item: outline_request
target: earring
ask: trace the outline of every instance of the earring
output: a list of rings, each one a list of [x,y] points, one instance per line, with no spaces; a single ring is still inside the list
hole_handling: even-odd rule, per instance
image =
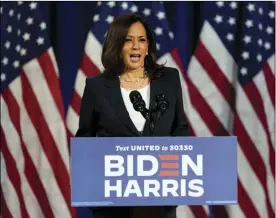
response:
[[[148,52],[146,52],[146,55],[148,55]]]

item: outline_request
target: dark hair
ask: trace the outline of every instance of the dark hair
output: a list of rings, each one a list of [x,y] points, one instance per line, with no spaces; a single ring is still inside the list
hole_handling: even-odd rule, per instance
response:
[[[156,63],[156,43],[154,35],[151,31],[147,23],[140,16],[133,14],[128,14],[126,15],[122,15],[116,18],[111,25],[107,33],[105,40],[103,44],[102,57],[101,56],[102,63],[104,67],[104,73],[110,76],[118,76],[124,72],[125,66],[123,59],[121,55],[121,51],[124,45],[128,31],[131,25],[139,21],[145,28],[148,41],[148,54],[145,58],[145,64],[144,66],[147,73],[150,78],[153,79],[160,76],[159,69],[164,67]]]

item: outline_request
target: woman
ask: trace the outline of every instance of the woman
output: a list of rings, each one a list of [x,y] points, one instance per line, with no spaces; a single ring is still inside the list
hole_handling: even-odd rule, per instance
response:
[[[189,136],[187,119],[183,108],[182,95],[179,74],[176,69],[162,66],[157,64],[155,56],[156,48],[156,43],[154,37],[147,24],[139,16],[133,15],[124,15],[117,18],[112,24],[108,32],[103,46],[102,57],[102,62],[105,70],[102,74],[86,80],[86,84],[82,98],[79,125],[76,137],[128,137],[147,136],[151,135],[158,136]],[[128,218],[133,217],[133,211],[141,211],[146,208],[148,214],[157,212],[163,215],[150,216],[153,218],[176,218],[176,206],[170,206],[168,207],[105,207],[92,209],[94,218]],[[161,117],[156,121],[153,132],[151,134],[149,122],[139,112],[134,110],[128,94],[133,90],[139,91],[145,103],[147,109],[152,110],[155,106],[156,94],[163,94],[170,105]],[[145,218],[142,214],[140,217]]]

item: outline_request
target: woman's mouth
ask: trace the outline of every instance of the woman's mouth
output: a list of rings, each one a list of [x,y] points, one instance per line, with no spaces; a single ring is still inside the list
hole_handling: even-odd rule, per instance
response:
[[[139,54],[131,54],[130,56],[130,60],[133,62],[139,62],[141,57],[141,55]]]

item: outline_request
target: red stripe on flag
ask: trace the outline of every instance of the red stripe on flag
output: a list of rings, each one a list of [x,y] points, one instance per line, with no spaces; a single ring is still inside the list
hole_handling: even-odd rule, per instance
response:
[[[274,76],[270,67],[268,63],[266,62],[265,62],[263,70],[264,71],[264,75],[266,83],[266,87],[267,87],[269,93],[270,99],[274,108],[275,108],[275,76]]]
[[[220,91],[220,92],[228,103],[233,112],[234,111],[235,95],[235,90],[231,83],[228,80],[224,74],[219,67],[217,63],[214,59],[209,53],[205,46],[203,45],[201,41],[199,41],[197,45],[197,48],[195,52],[195,55],[197,59],[203,67],[204,68],[206,72],[212,72],[207,74],[212,80],[212,81]]]
[[[192,104],[199,113],[199,114],[204,121],[205,123],[209,125],[209,128],[213,135],[218,136],[223,135],[228,135],[228,132],[224,129],[226,128],[221,128],[221,125],[219,125],[220,121],[219,120],[207,103],[198,90],[192,82],[186,73],[183,73],[183,76],[187,84],[191,101]],[[179,59],[177,50],[174,50],[172,54],[175,59],[177,61],[177,65],[179,61],[180,62],[180,58]],[[182,64],[180,63],[179,64],[182,66]]]
[[[75,112],[76,112],[79,116],[80,112],[81,98],[80,97],[76,91],[75,89],[73,92],[71,105]]]
[[[184,68],[179,55],[178,49],[174,49],[171,51],[171,55],[179,68],[181,72],[180,72],[183,78],[184,76]],[[194,130],[192,126],[193,125],[189,125],[189,129],[190,133],[191,136],[195,136],[196,135]],[[187,118],[190,124],[190,122],[189,117],[187,115]],[[187,103],[189,102],[185,102],[183,103]],[[189,94],[187,93],[186,93],[187,95]]]
[[[179,49],[173,49],[171,52],[170,51],[171,55],[178,66],[182,72],[183,74],[184,72],[184,67],[180,58],[180,56],[178,50]]]
[[[266,117],[263,101],[263,100],[255,84],[253,83],[248,83],[245,87],[244,85],[244,90],[254,109],[259,119],[262,124],[266,134],[268,140],[269,152],[269,160],[272,173],[275,179],[275,152],[272,143],[270,135]]]
[[[191,210],[195,217],[196,218],[207,218],[209,217],[206,212],[202,206],[189,206]]]
[[[6,138],[2,129],[2,125],[1,127],[0,135],[1,145],[1,149],[4,157],[5,164],[7,167],[7,174],[17,194],[19,200],[21,213],[22,218],[29,218],[29,215],[26,209],[25,203],[22,192],[21,191],[21,182],[20,175],[19,175],[15,160],[14,159],[8,148],[5,138]]]
[[[186,74],[185,73],[185,78],[188,85],[189,92],[191,101],[193,105],[205,123],[208,127],[212,134],[212,135],[217,136],[225,136],[229,135],[227,131],[220,122],[220,121],[213,111],[209,106],[198,90],[190,80]]]
[[[71,137],[75,137],[74,136],[67,127],[66,129],[67,135],[67,139],[68,145],[69,155],[71,155],[71,145],[70,147],[71,143]]]
[[[7,206],[3,195],[2,188],[1,186],[0,188],[1,200],[1,204],[0,211],[1,209],[0,213],[2,216],[2,218],[13,218],[11,212],[10,212],[8,207]]]
[[[59,151],[56,147],[60,145],[56,145],[52,135],[46,122],[35,95],[29,82],[25,74],[26,73],[22,73],[22,82],[23,92],[22,94],[26,109],[35,128],[38,134],[39,139],[43,149],[48,159],[51,166],[60,190],[68,206],[69,210],[73,209],[70,205],[70,188],[69,183],[70,179],[66,168]],[[30,102],[31,99],[31,104]]]
[[[234,124],[234,135],[237,135],[238,141],[243,152],[257,176],[263,187],[265,192],[266,203],[268,211],[269,217],[274,217],[274,213],[268,198],[269,194],[268,195],[267,183],[266,170],[264,162],[259,153],[255,147],[254,143],[252,142],[241,121],[237,115],[235,113]]]
[[[63,120],[65,119],[65,115],[63,103],[61,96],[61,92],[59,88],[57,87],[60,87],[59,80],[59,78],[56,72],[52,61],[48,52],[44,52],[42,55],[37,58],[38,61],[48,85],[50,91],[56,104],[61,116]]]
[[[241,208],[246,216],[247,217],[258,217],[258,213],[255,207],[252,202],[247,193],[243,187],[240,181],[238,181],[238,203]],[[235,218],[234,216],[233,218]]]
[[[84,55],[81,63],[80,68],[86,75],[88,77],[97,75],[101,73],[100,71],[92,61],[87,55],[84,51]]]
[[[9,112],[11,120],[18,134],[19,134],[22,151],[23,151],[25,168],[24,167],[24,172],[32,190],[45,216],[50,218],[54,216],[44,188],[38,174],[36,169],[23,141],[20,123],[20,112],[19,107],[14,97],[9,89],[8,89],[3,93],[3,97],[5,101],[8,106],[10,105],[12,107],[8,107]]]
[[[212,208],[213,213],[215,218],[229,218],[228,212],[227,211],[225,207],[226,206],[217,205],[213,205]]]

